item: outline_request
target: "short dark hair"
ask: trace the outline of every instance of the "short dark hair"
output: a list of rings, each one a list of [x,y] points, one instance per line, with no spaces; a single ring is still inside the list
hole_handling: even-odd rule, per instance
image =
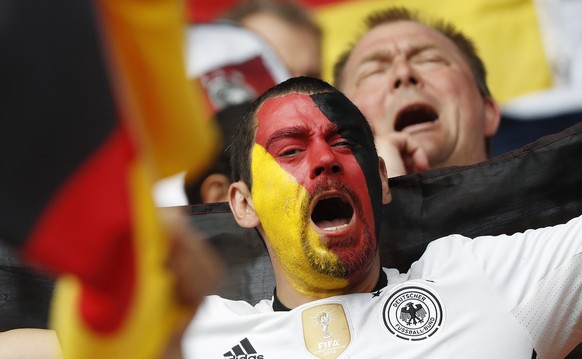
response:
[[[491,94],[486,81],[486,70],[483,62],[477,53],[476,47],[472,41],[452,24],[442,20],[435,20],[422,18],[418,12],[401,7],[394,7],[372,13],[364,20],[365,28],[365,33],[357,37],[357,41],[351,44],[347,50],[342,53],[336,62],[333,69],[334,83],[335,87],[342,88],[341,84],[343,79],[343,72],[347,61],[357,43],[366,33],[380,25],[401,21],[410,21],[425,25],[434,29],[442,34],[452,41],[464,57],[471,70],[480,94],[484,97],[489,97]]]
[[[351,104],[351,102],[345,95],[325,81],[310,77],[301,76],[289,79],[269,89],[258,98],[254,102],[247,112],[242,118],[240,122],[231,144],[231,154],[232,176],[232,181],[243,181],[251,190],[252,186],[251,163],[251,151],[255,142],[257,122],[256,116],[263,103],[269,99],[283,96],[292,93],[300,93],[310,95],[328,93],[336,93]],[[366,127],[371,143],[374,147],[372,131],[363,115],[361,115],[362,121]],[[354,104],[353,108],[361,114]]]

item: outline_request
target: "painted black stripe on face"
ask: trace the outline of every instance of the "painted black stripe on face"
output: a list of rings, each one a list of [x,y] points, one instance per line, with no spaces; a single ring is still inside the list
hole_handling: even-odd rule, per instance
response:
[[[382,187],[379,175],[378,158],[374,143],[374,139],[372,131],[367,121],[363,115],[354,104],[349,101],[343,94],[332,92],[330,93],[324,93],[314,94],[310,96],[321,112],[333,123],[337,126],[339,135],[345,137],[356,144],[353,151],[355,157],[364,174],[374,213],[375,229],[377,240],[379,243],[380,226],[382,209]]]

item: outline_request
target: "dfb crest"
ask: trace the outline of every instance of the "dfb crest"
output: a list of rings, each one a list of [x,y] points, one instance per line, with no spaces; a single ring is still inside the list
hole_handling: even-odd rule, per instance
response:
[[[434,335],[444,325],[444,311],[440,299],[435,292],[431,288],[420,283],[413,282],[396,289],[393,293],[391,293],[382,308],[382,315],[385,326],[391,334],[398,338],[410,341],[418,341],[426,339]]]

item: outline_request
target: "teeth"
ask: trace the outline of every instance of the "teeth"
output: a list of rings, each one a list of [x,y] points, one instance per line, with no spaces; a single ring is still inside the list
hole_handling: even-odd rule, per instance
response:
[[[334,231],[348,226],[348,224],[342,224],[342,225],[330,227],[323,228],[324,231]]]

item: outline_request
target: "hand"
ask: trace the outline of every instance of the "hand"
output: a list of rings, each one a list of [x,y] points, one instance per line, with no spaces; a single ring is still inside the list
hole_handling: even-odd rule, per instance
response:
[[[412,173],[423,172],[429,170],[429,165],[428,158],[424,150],[416,140],[405,133],[396,133],[393,132],[382,135],[376,135],[375,138],[378,155],[383,158],[386,164],[387,171],[389,178]]]
[[[207,243],[201,235],[188,226],[185,216],[177,208],[161,208],[160,215],[170,234],[170,250],[167,262],[167,266],[174,276],[176,284],[175,293],[178,301],[190,309],[194,313],[206,295],[214,289],[224,274],[224,269],[222,263],[214,249]],[[186,326],[177,331],[176,335],[171,339],[162,355],[163,359],[175,359],[182,358],[181,347],[181,339]]]
[[[214,249],[205,241],[203,237],[186,223],[186,219],[179,209],[173,208],[164,208],[160,210],[161,219],[166,225],[170,238],[170,249],[167,262],[167,266],[174,276],[176,283],[176,295],[179,302],[184,305],[191,306],[196,309],[206,295],[212,291],[223,276],[224,270],[222,263]]]

